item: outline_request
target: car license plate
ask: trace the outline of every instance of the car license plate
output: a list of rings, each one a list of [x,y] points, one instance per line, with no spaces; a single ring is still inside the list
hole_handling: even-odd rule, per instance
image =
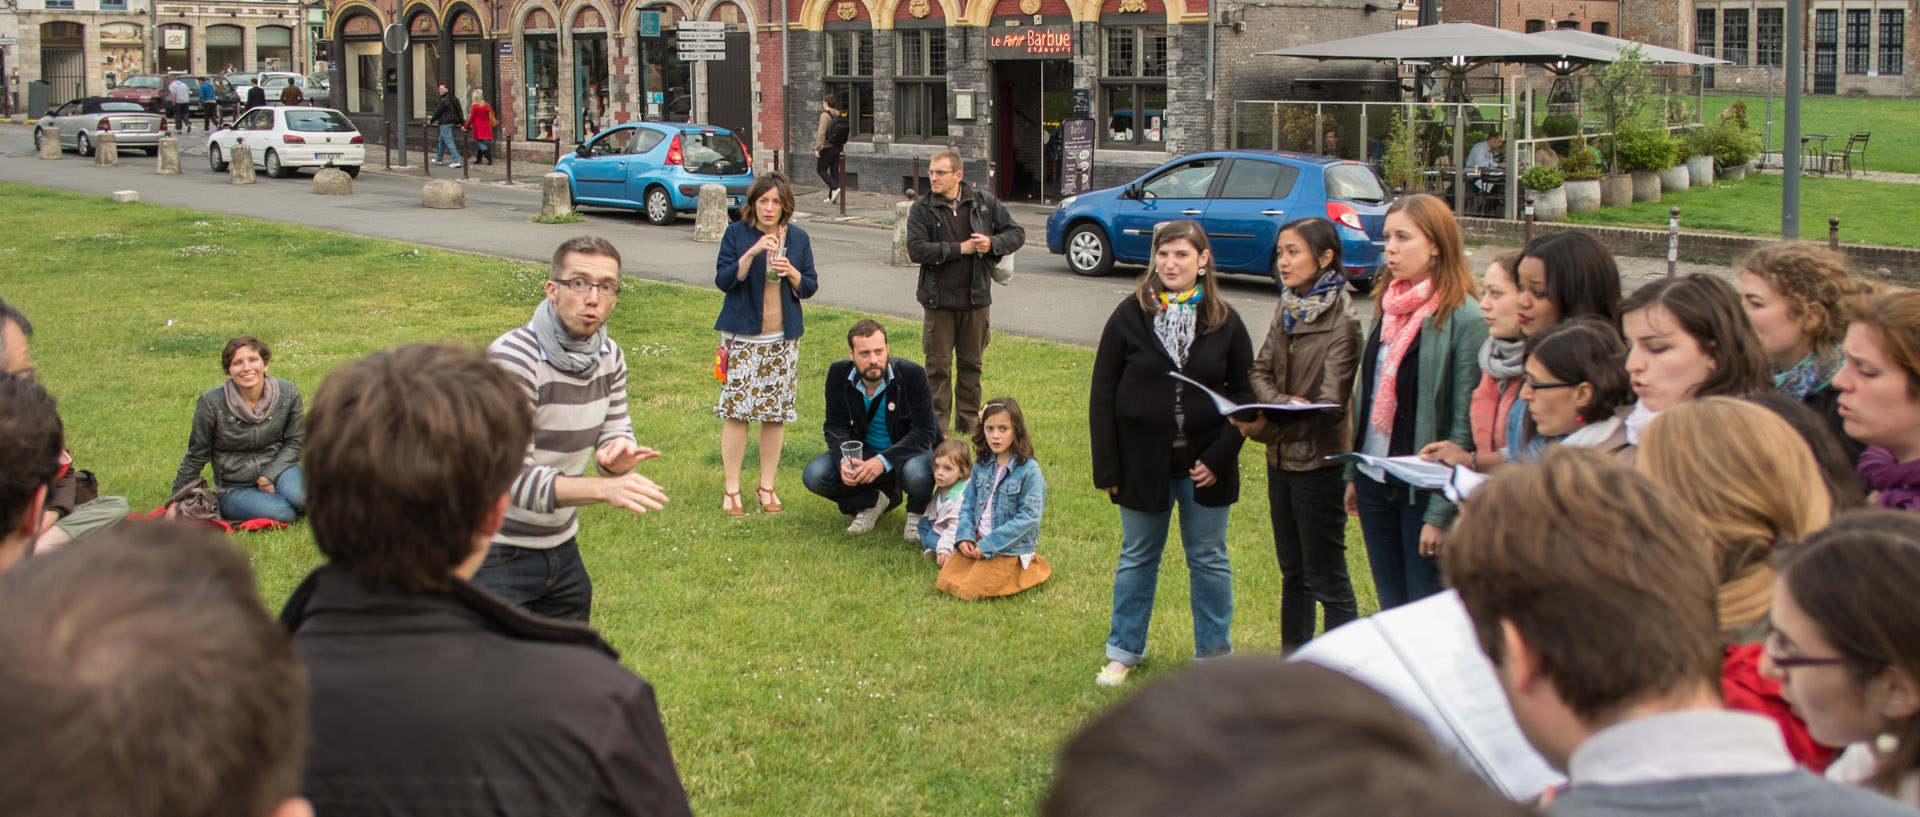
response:
[[[734,207],[739,206],[740,202],[740,197],[734,197],[730,196],[728,199],[728,205]]]
[[[132,132],[145,132],[150,130],[150,124],[145,122],[131,122],[123,125],[122,129]]]
[[[341,158],[343,154],[341,153],[316,153],[316,158],[320,160],[337,160]]]

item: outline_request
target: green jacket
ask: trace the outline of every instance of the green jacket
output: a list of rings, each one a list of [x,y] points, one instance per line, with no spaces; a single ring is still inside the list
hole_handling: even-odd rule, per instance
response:
[[[1419,447],[1446,438],[1468,450],[1474,449],[1469,410],[1472,394],[1481,377],[1477,356],[1488,335],[1488,328],[1478,303],[1470,298],[1448,316],[1442,327],[1435,328],[1432,317],[1423,321],[1418,352],[1418,401],[1414,417],[1415,440]],[[1361,450],[1368,423],[1372,383],[1370,377],[1355,377],[1353,451]],[[1444,528],[1450,525],[1458,509],[1439,492],[1430,492],[1424,522]],[[1348,465],[1344,476],[1349,482],[1355,478],[1355,466]]]

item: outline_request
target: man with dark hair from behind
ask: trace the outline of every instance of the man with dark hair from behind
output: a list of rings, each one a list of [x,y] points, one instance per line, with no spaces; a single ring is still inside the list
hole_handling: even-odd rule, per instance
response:
[[[59,552],[29,560],[0,578],[0,760],[0,814],[87,817],[312,817],[312,808],[298,796],[306,732],[307,678],[286,637],[260,603],[246,557],[210,530],[137,522],[105,531]]]
[[[38,384],[28,379],[0,376],[0,571],[4,571],[29,553],[39,532],[42,510],[52,484],[58,475],[63,434],[53,398]]]
[[[1889,799],[1822,779],[1797,768],[1775,723],[1760,715],[1724,710],[1720,696],[1721,647],[1716,609],[1717,577],[1701,524],[1646,477],[1595,450],[1553,448],[1537,465],[1510,466],[1475,492],[1446,541],[1443,570],[1471,616],[1482,648],[1493,663],[1522,732],[1551,765],[1567,772],[1571,786],[1548,806],[1548,814],[1571,817],[1768,815],[1779,817],[1914,815]]]
[[[311,494],[309,516],[317,546],[329,560],[298,587],[281,615],[313,678],[312,739],[303,790],[320,814],[335,817],[363,815],[689,815],[651,686],[620,665],[617,654],[589,627],[525,613],[470,583],[507,512],[533,429],[533,407],[513,376],[473,351],[450,346],[414,345],[374,355],[333,372],[320,387],[308,416],[304,466]]]
[[[1269,656],[1205,662],[1151,686],[1111,710],[1068,742],[1057,759],[1053,787],[1041,810],[1042,817],[1164,817],[1168,815],[1247,817],[1274,815],[1421,815],[1431,817],[1516,817],[1530,812],[1498,794],[1437,745],[1425,728],[1383,696],[1359,682],[1324,667]]]

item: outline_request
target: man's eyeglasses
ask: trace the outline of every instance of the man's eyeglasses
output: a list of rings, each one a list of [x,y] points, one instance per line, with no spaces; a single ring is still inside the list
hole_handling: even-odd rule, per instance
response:
[[[1850,663],[1850,659],[1839,657],[1815,657],[1784,655],[1784,638],[1778,630],[1770,629],[1763,643],[1763,648],[1769,660],[1777,667],[1784,669],[1807,666],[1826,666]]]
[[[596,284],[583,279],[566,279],[554,281],[577,294],[584,294],[590,289],[595,289],[604,297],[617,297],[623,289],[619,283],[602,283]]]

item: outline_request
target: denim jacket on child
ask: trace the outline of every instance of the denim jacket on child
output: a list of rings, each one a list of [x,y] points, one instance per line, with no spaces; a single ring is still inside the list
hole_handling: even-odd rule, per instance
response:
[[[1032,554],[1036,552],[1039,527],[1044,507],[1046,487],[1037,462],[1015,458],[1010,463],[1008,473],[997,486],[998,494],[993,503],[992,527],[987,537],[976,537],[981,510],[986,505],[984,493],[995,488],[994,476],[997,466],[994,462],[974,464],[972,474],[962,500],[955,540],[960,541],[973,540],[984,558],[990,559],[998,556]]]

